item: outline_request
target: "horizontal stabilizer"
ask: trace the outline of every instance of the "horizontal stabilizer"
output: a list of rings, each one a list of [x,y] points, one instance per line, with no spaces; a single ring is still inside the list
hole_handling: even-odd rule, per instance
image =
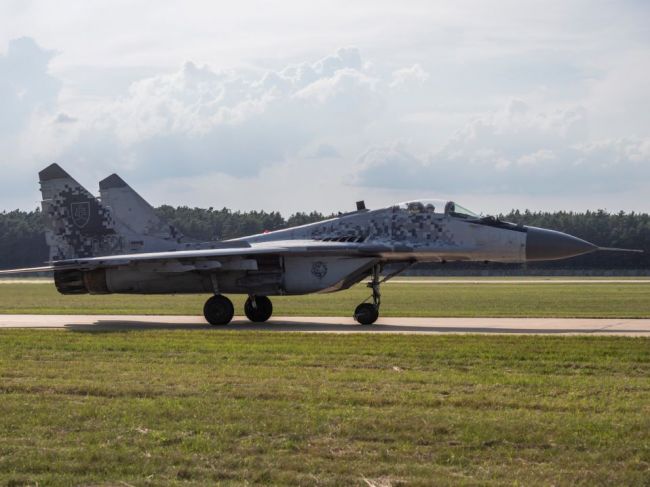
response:
[[[54,270],[54,266],[43,266],[45,267],[40,267],[26,268],[18,269],[0,270],[0,276],[5,275],[19,274],[36,273],[49,272]]]

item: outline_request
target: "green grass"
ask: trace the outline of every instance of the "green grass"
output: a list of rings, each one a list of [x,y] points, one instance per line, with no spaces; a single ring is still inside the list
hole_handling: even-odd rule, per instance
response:
[[[635,318],[650,317],[650,285],[644,283],[566,284],[402,284],[389,283],[383,287],[382,316],[475,317],[608,317]],[[1,284],[0,289],[0,314],[139,314],[200,315],[206,296],[123,296],[119,295],[97,296],[60,296],[50,284]],[[369,296],[369,290],[362,285],[358,285],[350,290],[338,293],[295,297],[273,297],[275,316],[350,316],[356,305]],[[237,312],[242,315],[244,296],[232,296]]]
[[[0,485],[275,485],[367,485],[363,479],[386,485],[647,485],[650,478],[650,340],[641,338],[587,337],[323,335],[204,331],[138,331],[103,333],[6,330],[0,332]]]

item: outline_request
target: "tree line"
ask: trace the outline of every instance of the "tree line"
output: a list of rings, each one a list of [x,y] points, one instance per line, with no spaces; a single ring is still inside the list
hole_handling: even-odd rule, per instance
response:
[[[650,252],[650,215],[643,213],[621,213],[611,214],[601,210],[582,212],[537,212],[513,210],[507,214],[498,216],[503,220],[562,231],[602,246],[643,249]],[[254,211],[244,212],[227,209],[175,207],[165,205],[156,209],[158,213],[187,236],[201,241],[222,240],[295,226],[322,220],[331,216],[316,212],[297,212],[286,218],[278,212]],[[0,268],[39,266],[48,259],[48,251],[44,238],[42,213],[39,209],[32,211],[18,210],[0,213]],[[650,269],[650,254],[596,253],[563,261],[528,264],[528,269]],[[455,268],[473,268],[481,264],[455,264]]]

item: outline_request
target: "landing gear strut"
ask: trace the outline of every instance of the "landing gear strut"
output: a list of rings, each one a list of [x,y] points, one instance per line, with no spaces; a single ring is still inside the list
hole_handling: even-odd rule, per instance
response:
[[[372,289],[372,303],[364,302],[355,308],[354,319],[362,325],[370,325],[376,322],[379,316],[379,310],[381,302],[380,283],[380,272],[381,270],[379,265],[375,265],[372,270],[372,279],[370,283],[368,283],[368,287]]]
[[[415,264],[415,261],[406,261],[400,267],[380,280],[380,275],[382,268],[380,264],[374,265],[372,269],[372,281],[366,285],[372,289],[372,303],[364,302],[357,307],[354,314],[354,319],[362,325],[371,325],[378,319],[381,300],[380,285],[385,282],[400,274]],[[366,301],[371,298],[369,297]]]
[[[271,317],[273,310],[272,302],[267,296],[251,296],[246,300],[244,308],[245,313],[249,320],[256,323],[266,322]]]
[[[231,321],[234,315],[234,307],[232,302],[225,296],[218,294],[208,299],[204,306],[204,315],[206,320],[213,326],[226,325]]]

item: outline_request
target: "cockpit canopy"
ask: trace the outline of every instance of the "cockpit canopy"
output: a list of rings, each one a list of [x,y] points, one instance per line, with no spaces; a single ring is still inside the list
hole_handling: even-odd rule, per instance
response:
[[[456,218],[471,219],[477,219],[481,216],[463,207],[452,201],[437,199],[423,199],[421,200],[417,200],[399,203],[394,207],[402,210],[406,210],[412,213],[431,213],[446,214]]]

